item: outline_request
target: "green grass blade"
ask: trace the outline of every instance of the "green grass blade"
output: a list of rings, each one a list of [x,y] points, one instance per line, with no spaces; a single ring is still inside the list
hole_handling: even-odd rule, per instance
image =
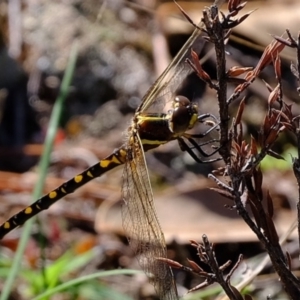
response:
[[[44,297],[48,297],[54,294],[62,291],[67,289],[71,287],[88,281],[97,278],[112,276],[117,275],[134,275],[142,272],[143,271],[130,270],[126,269],[122,269],[122,270],[103,271],[88,275],[77,278],[73,280],[71,280],[47,291],[32,299],[33,300],[40,300],[44,298]]]
[[[36,185],[33,194],[33,199],[36,199],[40,197],[42,192],[47,173],[52,147],[59,122],[64,101],[67,96],[73,75],[75,67],[77,57],[78,47],[77,42],[74,42],[71,51],[67,67],[64,76],[58,97],[53,108],[50,121],[48,130],[47,132],[43,154],[39,164],[39,180]],[[4,300],[8,299],[11,290],[21,264],[23,253],[30,235],[31,228],[34,221],[34,217],[25,223],[22,234],[10,273],[3,287],[1,295],[0,300]]]

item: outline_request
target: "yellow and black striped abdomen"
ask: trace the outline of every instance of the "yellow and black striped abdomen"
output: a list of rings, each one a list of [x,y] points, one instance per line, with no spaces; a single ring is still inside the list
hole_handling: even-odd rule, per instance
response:
[[[106,172],[124,163],[126,158],[126,151],[124,147],[121,147],[113,153],[104,159],[100,161],[83,172],[77,175],[57,188],[46,195],[45,195],[32,204],[21,211],[12,217],[0,226],[0,238],[1,240],[4,236],[17,227],[24,224],[28,220],[32,217],[40,212],[40,211],[48,209],[51,205],[65,196],[72,193],[77,189],[95,178],[100,176]]]

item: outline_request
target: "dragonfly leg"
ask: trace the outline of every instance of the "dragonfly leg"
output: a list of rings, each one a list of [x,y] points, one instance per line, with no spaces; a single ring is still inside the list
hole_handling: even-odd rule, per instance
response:
[[[213,152],[209,153],[206,153],[201,147],[208,144],[220,141],[216,139],[213,139],[199,144],[192,138],[188,138],[188,141],[194,146],[192,147],[188,147],[191,149],[195,149],[200,152],[199,153],[205,157],[209,157],[213,155],[218,152],[221,147],[219,147],[215,148]]]
[[[207,157],[214,155],[215,153],[219,151],[220,147],[219,147],[216,149],[211,153],[207,153],[200,147],[206,144],[212,143],[213,142],[218,140],[213,140],[206,142],[205,142],[202,144],[197,144],[197,142],[192,138],[188,138],[189,142],[194,146],[192,147],[190,147],[182,138],[178,138],[177,140],[182,151],[186,151],[197,163],[209,163],[214,162],[220,160],[220,158],[218,158],[207,160],[202,160],[194,151],[195,148],[202,156]]]
[[[197,119],[198,119],[198,122],[202,122],[206,119],[208,118],[212,118],[215,122],[217,125],[219,122],[219,121],[216,116],[213,116],[215,115],[208,113],[204,113],[206,114],[199,115]]]
[[[204,133],[196,134],[186,134],[186,132],[183,136],[187,138],[202,138],[209,134],[212,131],[216,129],[219,125],[220,124],[215,124],[214,126],[210,128],[206,131]]]

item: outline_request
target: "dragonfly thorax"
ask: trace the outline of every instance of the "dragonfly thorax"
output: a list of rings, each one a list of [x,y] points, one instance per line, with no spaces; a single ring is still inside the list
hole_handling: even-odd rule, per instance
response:
[[[169,127],[170,131],[179,136],[186,132],[188,130],[192,128],[193,128],[197,121],[198,117],[198,109],[197,105],[193,104],[189,99],[183,96],[176,96],[174,100],[173,109],[169,111],[170,118],[169,119]]]

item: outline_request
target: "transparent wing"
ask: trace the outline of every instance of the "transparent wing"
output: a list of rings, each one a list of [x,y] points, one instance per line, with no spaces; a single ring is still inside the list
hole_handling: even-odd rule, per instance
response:
[[[124,168],[122,194],[124,202],[122,209],[122,215],[123,225],[129,240],[130,245],[136,254],[139,264],[151,280],[160,299],[167,300],[171,300],[178,299],[176,287],[174,282],[171,268],[157,259],[159,257],[167,258],[167,251],[164,236],[157,217],[154,205],[152,191],[141,142],[137,133],[133,132],[129,139],[127,153],[127,161]]]
[[[191,57],[191,48],[199,54],[199,45],[203,46],[203,40],[200,40],[201,29],[196,28],[191,36],[178,53],[173,60],[147,92],[143,98],[141,104],[137,110],[137,112],[149,111],[153,106],[157,107],[157,106],[170,100],[174,96],[184,80],[192,71],[191,67],[186,63],[186,59]],[[197,26],[202,29],[202,22]],[[156,112],[156,109],[152,112]]]

